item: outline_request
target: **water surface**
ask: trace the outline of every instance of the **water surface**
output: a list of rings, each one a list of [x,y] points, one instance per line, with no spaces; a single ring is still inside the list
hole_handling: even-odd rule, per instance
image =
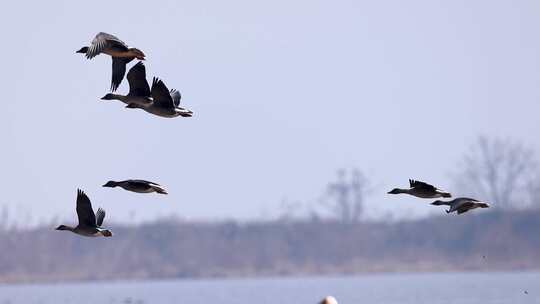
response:
[[[439,274],[383,274],[341,277],[282,278],[268,279],[188,280],[129,282],[104,282],[42,285],[0,285],[0,304],[68,304],[127,303],[140,304],[146,303],[161,304],[171,303],[204,304],[214,303],[225,304],[294,304],[307,303],[314,304],[325,295],[333,295],[338,299],[340,304],[354,303],[403,304],[474,304],[502,303],[506,304],[533,303],[540,303],[540,273],[461,273]]]

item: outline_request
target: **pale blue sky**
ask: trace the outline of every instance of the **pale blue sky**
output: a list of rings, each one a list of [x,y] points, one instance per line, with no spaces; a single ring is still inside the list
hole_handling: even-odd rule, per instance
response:
[[[134,210],[137,219],[149,219],[174,213],[188,219],[275,216],[283,199],[306,201],[315,199],[340,167],[358,167],[366,171],[378,187],[369,204],[373,216],[392,210],[398,215],[420,215],[436,211],[421,200],[403,197],[390,197],[384,193],[394,186],[405,185],[409,177],[428,181],[450,189],[449,174],[468,143],[480,134],[516,138],[539,150],[540,118],[540,3],[536,1],[229,1],[95,1],[83,3],[75,1],[21,1],[0,3],[0,20],[3,96],[0,123],[1,204],[31,212],[37,218],[61,217],[73,219],[77,186],[88,192],[95,206],[104,206],[111,221],[125,221]],[[103,30],[146,52],[148,77],[155,75],[183,93],[183,104],[195,112],[193,119],[161,119],[139,111],[124,109],[121,103],[99,101],[110,87],[110,58],[101,55],[89,62],[75,52]],[[142,195],[101,187],[108,179],[143,178],[164,184],[170,192],[170,196]],[[128,84],[124,81],[118,92],[126,93]]]

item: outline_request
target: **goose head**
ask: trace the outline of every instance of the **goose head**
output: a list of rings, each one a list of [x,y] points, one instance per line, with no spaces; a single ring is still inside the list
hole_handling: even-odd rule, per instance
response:
[[[395,188],[393,189],[392,190],[387,193],[389,194],[398,194],[406,192],[403,189]]]
[[[136,48],[130,48],[129,50],[134,56],[136,58],[140,60],[145,60],[145,54],[140,50]]]
[[[113,187],[113,188],[119,185],[118,184],[118,183],[114,181],[108,181],[107,183],[102,186],[105,187]]]
[[[88,50],[88,48],[89,47],[85,46],[83,47],[77,51],[75,52],[78,53],[82,53],[86,54]]]
[[[441,205],[445,205],[445,202],[440,200],[437,200],[433,202],[432,201],[431,205],[439,206]]]
[[[115,94],[109,93],[107,94],[100,99],[102,100],[113,100],[117,99]]]
[[[71,231],[72,229],[72,228],[65,225],[61,225],[59,226],[54,230],[60,230],[60,231],[64,230],[68,230]]]

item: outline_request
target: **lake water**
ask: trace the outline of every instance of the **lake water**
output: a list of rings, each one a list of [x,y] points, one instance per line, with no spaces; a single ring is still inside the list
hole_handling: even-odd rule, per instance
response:
[[[0,285],[0,304],[63,304],[67,303],[80,304],[103,304],[107,303],[136,304],[150,303],[155,304],[181,303],[192,304],[264,304],[268,303],[277,304],[316,304],[324,295],[334,295],[341,304],[360,304],[364,303],[377,304],[463,304],[476,303],[480,304],[499,303],[510,304],[529,303],[540,303],[540,273],[460,273],[438,274],[383,274],[343,277],[286,278],[264,279],[192,280],[155,281],[147,282],[111,282],[39,285]]]

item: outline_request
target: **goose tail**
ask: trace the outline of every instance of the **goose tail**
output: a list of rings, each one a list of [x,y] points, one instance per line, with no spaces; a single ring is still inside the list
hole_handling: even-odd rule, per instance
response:
[[[163,188],[159,187],[155,187],[155,191],[160,194],[164,194],[166,195],[169,193]]]
[[[448,192],[442,192],[441,195],[443,198],[450,198],[453,196]]]

